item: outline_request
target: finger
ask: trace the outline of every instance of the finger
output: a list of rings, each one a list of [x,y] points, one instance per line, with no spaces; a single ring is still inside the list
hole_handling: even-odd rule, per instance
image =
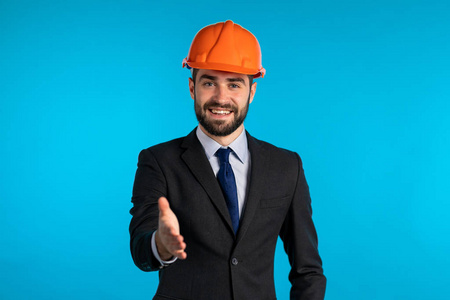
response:
[[[166,244],[171,245],[172,247],[176,246],[177,247],[182,248],[184,249],[185,245],[184,241],[184,238],[180,235],[176,235],[178,236],[166,236]],[[184,246],[180,246],[183,245],[184,245]]]
[[[168,200],[164,197],[160,197],[158,200],[158,205],[160,212],[164,214],[166,212],[169,210],[170,212],[170,206]]]
[[[180,259],[186,259],[187,255],[185,252],[186,247],[186,243],[177,241],[179,242],[172,243],[171,245],[170,243],[168,249],[171,254],[172,255]]]
[[[166,240],[166,244],[168,248],[172,251],[179,250],[181,249],[182,250],[186,248],[186,244],[184,243],[183,239],[178,237],[170,237]]]
[[[179,253],[184,252],[184,251],[186,248],[186,244],[182,243],[183,244],[171,245],[168,247],[168,250],[171,254],[175,254]]]
[[[186,257],[185,248],[185,246],[187,245],[183,244],[183,248],[179,248],[173,249],[170,252],[172,255],[177,257],[183,259]]]
[[[184,249],[186,248],[186,244],[181,240],[181,242],[179,239],[175,238],[168,241],[168,246],[169,244],[172,250]]]
[[[181,244],[183,241],[178,239],[178,236],[167,235],[163,237],[165,244],[170,245],[174,245]]]
[[[174,227],[170,227],[169,234],[173,235],[174,236],[180,236],[179,231]]]
[[[183,252],[175,254],[174,257],[175,255],[178,259],[182,259],[183,260],[187,258],[187,253],[183,251]]]

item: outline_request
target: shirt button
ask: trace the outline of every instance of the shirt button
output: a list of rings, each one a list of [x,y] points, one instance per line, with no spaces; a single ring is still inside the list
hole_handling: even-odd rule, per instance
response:
[[[231,262],[233,266],[234,264],[235,266],[239,263],[238,262],[237,258],[232,258]]]

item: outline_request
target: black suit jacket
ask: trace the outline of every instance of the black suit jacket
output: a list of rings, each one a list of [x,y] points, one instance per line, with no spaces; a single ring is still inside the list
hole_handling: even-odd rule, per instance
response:
[[[231,221],[221,189],[194,130],[187,137],[173,140],[144,150],[140,153],[133,191],[130,229],[132,257],[136,265],[144,271],[159,270],[159,286],[154,299],[170,299],[221,300],[276,299],[273,276],[274,253],[278,236],[282,239],[292,268],[288,278],[292,282],[291,299],[324,299],[326,280],[323,274],[322,265],[317,246],[317,236],[311,216],[310,197],[300,158],[297,154],[255,139],[247,133],[249,150],[251,154],[251,175],[248,185],[246,202],[237,234],[233,232]],[[187,245],[187,260],[179,260],[167,267],[161,266],[151,252],[151,235],[158,227],[158,199],[161,195],[167,197],[171,207],[178,218],[181,232]]]

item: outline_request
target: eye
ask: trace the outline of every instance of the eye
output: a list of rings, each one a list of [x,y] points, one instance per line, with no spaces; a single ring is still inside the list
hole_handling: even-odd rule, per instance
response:
[[[231,86],[229,87],[233,89],[240,88],[240,85],[238,84],[232,83],[228,86]]]
[[[210,81],[206,81],[201,84],[206,87],[210,87],[214,86],[214,83]]]

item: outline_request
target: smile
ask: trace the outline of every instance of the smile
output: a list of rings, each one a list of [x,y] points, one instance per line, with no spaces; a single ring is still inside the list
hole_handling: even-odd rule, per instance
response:
[[[233,111],[222,109],[210,109],[210,110],[213,114],[222,115],[227,115],[231,113]]]

